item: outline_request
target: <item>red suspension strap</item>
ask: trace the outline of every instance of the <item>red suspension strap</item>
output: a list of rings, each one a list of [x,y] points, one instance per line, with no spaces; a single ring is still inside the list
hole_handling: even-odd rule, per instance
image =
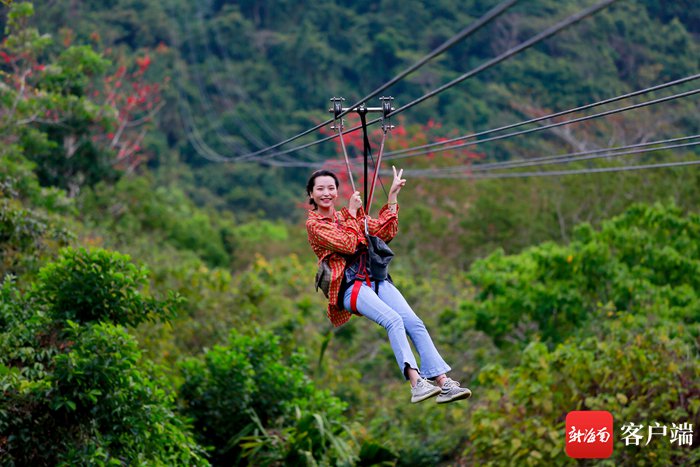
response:
[[[367,272],[365,263],[364,256],[361,256],[357,274],[352,288],[350,304],[351,311],[359,314],[359,311],[357,309],[357,299],[363,282],[364,280],[368,287],[371,287],[371,282],[369,278],[369,274]]]
[[[344,139],[343,126],[343,121],[340,115],[344,112],[352,111],[358,113],[361,120],[364,139],[364,148],[365,212],[369,214],[374,192],[378,179],[384,147],[387,132],[394,128],[390,123],[390,113],[396,110],[392,107],[392,102],[394,98],[390,96],[386,97],[382,96],[380,100],[382,103],[382,107],[367,107],[364,103],[356,108],[346,109],[342,107],[342,103],[345,99],[341,97],[334,97],[329,100],[332,102],[332,108],[328,110],[334,114],[333,126],[330,128],[337,131],[343,153],[348,174],[353,192],[357,191],[352,173],[351,167]],[[371,187],[368,187],[368,162],[367,158],[371,151],[367,131],[366,114],[369,112],[382,112],[382,127],[383,133],[377,162],[375,166]]]
[[[384,96],[379,99],[382,103],[381,111],[382,113],[382,137],[379,152],[374,170],[373,179],[366,198],[365,212],[369,215],[372,203],[374,191],[378,180],[387,132],[394,128],[394,126],[390,124],[390,115],[393,110],[396,110],[391,105],[394,98],[390,96],[385,98]],[[372,152],[369,146],[369,140],[367,136],[367,129],[364,119],[362,120],[363,126],[365,151],[365,170],[367,163],[367,154]]]
[[[384,147],[387,133],[387,129],[383,128],[382,138],[381,140],[379,152],[377,159],[376,165],[374,170],[374,174],[369,193],[366,212],[369,213],[372,204],[374,191],[378,178],[381,162],[382,156],[384,151]]]
[[[343,119],[338,117],[342,111],[342,103],[345,99],[341,97],[334,97],[330,99],[333,104],[333,108],[331,110],[334,114],[334,123],[331,129],[337,130],[343,153],[349,178],[353,192],[354,193],[356,189],[348,155],[343,136]]]

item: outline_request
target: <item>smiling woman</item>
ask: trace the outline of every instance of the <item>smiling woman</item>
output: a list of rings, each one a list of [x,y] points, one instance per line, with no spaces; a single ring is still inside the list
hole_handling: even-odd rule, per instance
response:
[[[413,311],[389,277],[384,280],[372,278],[372,268],[368,266],[368,238],[377,237],[385,242],[391,241],[398,231],[398,206],[397,197],[406,180],[401,178],[403,171],[396,172],[394,167],[394,178],[388,197],[388,203],[381,208],[377,219],[373,219],[364,212],[360,193],[356,191],[349,197],[348,206],[337,212],[334,206],[338,197],[339,179],[333,172],[322,170],[313,173],[309,179],[306,190],[313,209],[309,211],[306,225],[309,242],[320,263],[326,261],[330,269],[328,316],[335,327],[347,322],[353,314],[364,316],[385,328],[398,364],[406,379],[411,381],[411,402],[416,403],[437,395],[437,403],[445,403],[467,398],[471,395],[471,391],[445,375],[451,369],[437,351],[423,322]],[[412,340],[421,360],[420,370],[409,344],[407,336]],[[426,378],[434,379],[440,387],[431,384]]]
[[[339,181],[337,177],[334,173],[327,170],[318,170],[309,181],[307,185],[307,192],[310,197],[310,204],[320,213],[326,215],[331,214],[334,204],[334,202],[338,195]]]

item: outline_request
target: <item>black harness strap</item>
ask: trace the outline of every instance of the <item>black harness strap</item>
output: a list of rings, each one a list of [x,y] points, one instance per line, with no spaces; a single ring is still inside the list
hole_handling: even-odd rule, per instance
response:
[[[366,119],[367,109],[363,106],[358,109],[358,114],[360,116],[363,134],[363,143],[364,165],[364,195],[365,213],[368,214],[369,204],[369,190],[368,185],[369,181],[368,170],[368,158],[371,151],[370,143],[368,137],[368,132]]]

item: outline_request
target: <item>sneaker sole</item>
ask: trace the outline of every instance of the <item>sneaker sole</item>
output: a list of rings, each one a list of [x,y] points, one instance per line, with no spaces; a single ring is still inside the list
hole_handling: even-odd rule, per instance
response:
[[[437,403],[442,404],[452,402],[459,400],[468,399],[472,395],[471,391],[467,391],[459,394],[457,394],[448,399],[442,399],[438,397]]]
[[[434,391],[423,395],[417,398],[412,397],[411,399],[411,403],[418,403],[428,399],[436,396],[441,393],[441,389],[437,387],[436,387]]]

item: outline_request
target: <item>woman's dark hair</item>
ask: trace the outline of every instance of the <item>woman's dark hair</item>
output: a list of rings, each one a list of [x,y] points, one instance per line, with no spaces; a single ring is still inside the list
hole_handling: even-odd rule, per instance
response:
[[[333,178],[336,185],[336,189],[339,190],[340,186],[339,180],[335,173],[325,169],[321,169],[316,171],[312,173],[307,183],[306,190],[308,196],[310,197],[314,187],[316,178],[322,176],[329,176]],[[314,211],[317,207],[315,202],[311,197],[310,200],[310,204],[314,207]]]

